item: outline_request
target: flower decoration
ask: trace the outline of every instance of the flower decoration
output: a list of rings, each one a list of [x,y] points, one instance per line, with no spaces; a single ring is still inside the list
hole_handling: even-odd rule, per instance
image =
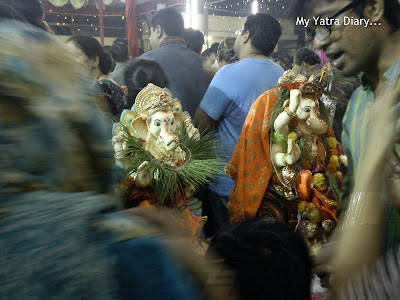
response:
[[[338,150],[336,149],[330,149],[329,152],[330,150],[330,155],[333,156],[333,155],[336,156],[338,155]]]
[[[293,131],[288,134],[288,139],[290,139],[295,142],[297,139],[298,138],[296,133]]]
[[[306,209],[306,204],[308,204],[304,201],[300,201],[302,202],[299,202],[297,207],[299,212],[301,213],[305,211]]]
[[[338,144],[337,147],[338,154],[336,155],[343,155],[344,153],[343,145],[342,144]]]
[[[330,158],[329,163],[333,165],[337,168],[339,167],[339,159],[337,155],[332,155]]]
[[[327,165],[327,171],[328,171],[332,174],[336,174],[337,168],[336,166],[330,163],[330,164]]]
[[[307,212],[312,208],[316,207],[316,205],[312,202],[310,202],[306,204],[306,212]]]
[[[307,170],[311,170],[312,166],[308,161],[305,161],[302,168]]]
[[[314,171],[313,169],[313,173],[323,172],[325,169],[323,165],[319,162],[315,165]]]
[[[327,137],[329,138],[330,137],[334,137],[334,131],[330,128],[329,128],[326,133]]]
[[[322,191],[326,189],[325,177],[324,174],[320,173],[317,173],[313,175],[313,185],[318,189],[316,190]]]
[[[330,137],[327,139],[327,143],[329,147],[329,148],[334,149],[337,147],[338,143],[338,142],[335,137]]]
[[[302,138],[304,135],[304,133],[300,130],[296,130],[296,136],[297,134],[298,138]]]

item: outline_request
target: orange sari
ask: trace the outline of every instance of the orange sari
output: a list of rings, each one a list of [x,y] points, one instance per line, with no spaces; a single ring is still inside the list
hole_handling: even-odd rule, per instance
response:
[[[268,126],[271,116],[272,110],[279,97],[277,89],[273,89],[264,93],[255,101],[250,110],[243,126],[242,131],[234,150],[231,159],[225,169],[225,171],[236,183],[230,194],[228,209],[230,213],[232,222],[240,220],[244,218],[254,218],[259,208],[269,183],[273,169],[270,156],[270,127]]]

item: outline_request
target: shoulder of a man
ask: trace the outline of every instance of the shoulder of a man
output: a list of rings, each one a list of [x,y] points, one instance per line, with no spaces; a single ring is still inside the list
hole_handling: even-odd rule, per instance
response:
[[[228,108],[236,98],[236,94],[237,88],[235,83],[232,78],[231,73],[232,68],[229,66],[225,66],[216,73],[209,86],[200,104],[200,107],[207,115],[215,120],[219,120],[226,112]]]

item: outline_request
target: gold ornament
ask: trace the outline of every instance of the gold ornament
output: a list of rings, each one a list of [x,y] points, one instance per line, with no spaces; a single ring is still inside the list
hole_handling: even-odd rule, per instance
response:
[[[140,116],[144,115],[149,117],[157,112],[162,111],[173,111],[173,102],[171,93],[155,85],[150,83],[145,88],[140,91],[135,100],[135,107],[136,115]]]
[[[292,169],[286,166],[282,169],[282,175],[284,184],[288,187],[293,188],[295,185],[297,178],[297,173]]]
[[[289,107],[287,107],[284,109],[284,113],[285,111],[289,116],[291,118],[297,118],[296,114],[295,113],[290,111]]]

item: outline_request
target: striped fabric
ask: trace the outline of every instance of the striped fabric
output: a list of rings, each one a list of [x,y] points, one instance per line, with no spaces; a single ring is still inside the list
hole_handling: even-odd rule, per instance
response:
[[[361,85],[353,94],[349,102],[346,113],[343,119],[342,143],[349,162],[348,172],[343,183],[344,199],[350,194],[354,185],[354,181],[361,169],[362,164],[365,163],[364,159],[365,153],[369,146],[368,142],[369,134],[375,112],[375,95],[367,81],[362,76]],[[390,217],[387,234],[387,247],[391,248],[400,237],[400,216],[391,206],[389,215]],[[384,75],[387,88],[400,87],[400,58]],[[400,118],[392,125],[398,131],[400,131]],[[398,103],[392,108],[396,110],[400,109],[400,103]]]

